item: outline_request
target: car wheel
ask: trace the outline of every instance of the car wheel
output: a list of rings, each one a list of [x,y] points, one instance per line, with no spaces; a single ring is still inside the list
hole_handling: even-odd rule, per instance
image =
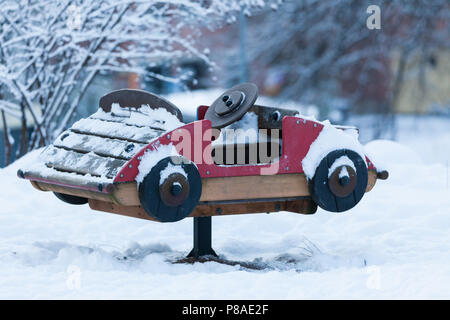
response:
[[[346,211],[354,207],[362,198],[366,190],[368,179],[368,172],[366,164],[359,154],[353,151],[345,149],[339,149],[331,152],[325,157],[321,161],[319,165],[316,169],[314,177],[309,182],[309,190],[312,198],[322,209],[333,212],[341,212]]]
[[[86,198],[76,196],[72,195],[65,194],[56,192],[53,192],[57,198],[66,203],[74,205],[82,205],[88,203],[88,199]]]
[[[201,178],[197,168],[193,163],[180,156],[167,157],[159,161],[144,178],[138,187],[139,198],[143,209],[145,210],[147,214],[161,222],[175,222],[181,220],[190,215],[197,205],[201,196],[202,188]]]

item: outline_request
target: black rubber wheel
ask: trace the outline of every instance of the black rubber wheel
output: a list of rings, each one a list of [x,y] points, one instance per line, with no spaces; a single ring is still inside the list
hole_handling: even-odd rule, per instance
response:
[[[197,168],[194,164],[179,156],[167,157],[158,162],[145,177],[138,187],[139,198],[142,207],[150,217],[154,218],[161,222],[175,222],[181,220],[190,215],[197,205],[199,201],[202,191],[202,187],[201,178]],[[163,181],[161,181],[161,172],[166,169],[169,165],[173,165],[183,170],[185,174],[181,174],[176,172],[172,173]]]
[[[66,203],[74,205],[82,205],[88,203],[88,199],[86,198],[71,195],[55,192],[53,192],[57,198]]]
[[[364,159],[354,151],[344,149],[331,152],[322,160],[317,168],[314,177],[309,181],[309,190],[312,198],[318,206],[325,210],[333,212],[341,212],[346,211],[354,207],[362,198],[366,189],[368,181],[368,171]],[[335,173],[329,177],[329,168],[333,165],[334,161],[342,156],[346,156],[352,161],[356,171],[347,166],[350,176],[339,179],[339,174]]]

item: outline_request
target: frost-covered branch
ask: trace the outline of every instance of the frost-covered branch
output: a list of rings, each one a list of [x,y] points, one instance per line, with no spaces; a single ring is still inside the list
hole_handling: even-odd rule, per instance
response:
[[[117,70],[143,73],[150,62],[163,60],[167,63],[176,63],[177,59],[186,58],[200,59],[211,65],[209,57],[196,47],[196,41],[204,28],[213,29],[226,22],[232,22],[239,11],[264,6],[263,0],[211,0],[207,1],[185,0],[146,1],[118,0],[103,0],[99,1],[77,0],[0,0],[0,93],[3,100],[0,104],[2,113],[19,116],[22,122],[22,134],[27,136],[27,119],[25,112],[31,116],[33,129],[30,141],[24,135],[19,142],[29,144],[19,150],[33,149],[48,143],[72,121],[82,97],[97,74],[112,72]],[[183,75],[170,79],[158,74],[152,75],[165,80],[178,81]]]

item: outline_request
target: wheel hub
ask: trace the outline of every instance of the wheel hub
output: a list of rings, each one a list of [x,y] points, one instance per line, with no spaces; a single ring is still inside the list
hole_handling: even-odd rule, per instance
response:
[[[159,189],[161,200],[168,206],[174,207],[179,205],[183,203],[189,195],[189,191],[190,187],[188,182],[185,176],[179,173],[171,173],[164,181],[160,186]]]
[[[329,178],[328,183],[331,192],[336,196],[341,197],[345,197],[351,194],[355,188],[357,183],[357,176],[355,170],[349,166],[344,165],[335,169]],[[348,173],[344,175],[341,175],[341,172],[345,169]]]

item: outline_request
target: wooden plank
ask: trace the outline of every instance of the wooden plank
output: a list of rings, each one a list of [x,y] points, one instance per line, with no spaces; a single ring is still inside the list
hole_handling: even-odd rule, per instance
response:
[[[47,183],[33,181],[41,191],[50,191],[62,193],[90,199],[100,200],[104,202],[111,202],[111,195],[103,193],[86,190],[79,189],[66,187]]]
[[[202,178],[202,194],[200,200],[202,202],[230,200],[277,198],[283,198],[305,196],[309,196],[309,191],[305,176],[302,174],[282,174],[280,175],[249,176],[210,178]],[[117,184],[114,194],[114,197],[118,203],[127,206],[140,205],[137,189],[137,185],[135,182],[125,183]]]
[[[113,179],[121,168],[127,161],[124,160],[97,156],[93,153],[88,153],[84,154],[59,148],[51,145],[44,151],[43,155],[47,160],[46,165],[53,168],[64,171],[86,174]]]
[[[95,113],[88,118],[92,119],[96,119],[108,122],[122,123],[123,124],[136,127],[147,127],[154,130],[161,131],[166,131],[165,124],[165,120],[155,119],[141,112],[135,110],[131,110],[127,108],[128,109],[121,109],[119,114],[114,112],[108,113]],[[148,123],[143,124],[141,123],[137,124],[131,119],[136,117],[141,118],[145,117],[148,118]]]
[[[109,122],[97,119],[90,118],[86,118],[78,121],[71,127],[71,131],[78,133],[93,135],[97,136],[134,142],[145,144],[147,144],[164,132],[153,129],[149,127],[139,127],[116,122]]]
[[[367,187],[365,192],[368,192],[372,190],[372,189],[375,185],[377,178],[377,174],[376,170],[369,170],[368,173],[368,182]]]
[[[41,189],[36,181],[30,181],[33,187],[38,190],[41,191],[48,191],[46,190]]]
[[[309,196],[308,185],[304,174],[282,174],[278,175],[245,176],[231,177],[208,178],[202,180],[202,193],[200,201],[212,201],[231,200],[250,199],[273,198],[281,198],[305,196]]]
[[[268,213],[282,211],[286,211],[305,214],[312,214],[316,212],[318,206],[310,199],[300,199],[302,200],[286,201],[281,200],[277,201],[265,201],[257,202],[221,204],[200,204],[195,208],[190,217],[215,216],[236,214],[259,213]]]
[[[136,206],[140,205],[140,202],[138,194],[137,183],[135,182],[131,182],[127,183],[122,183],[116,184],[116,187],[114,192],[113,195],[115,202],[124,206]]]
[[[39,170],[35,169],[26,171],[23,172],[25,179],[30,180],[34,187],[37,187],[34,182],[45,182],[70,187],[91,190],[98,190],[98,187],[100,184],[106,188],[108,185],[112,184],[112,180],[108,180],[103,178],[86,175],[82,175],[73,173],[65,172],[58,171],[52,168],[49,168],[42,164],[43,168]]]
[[[204,205],[199,204],[189,216],[190,217],[196,217],[215,216],[239,214],[262,213],[266,213],[282,211],[287,211],[305,214],[312,214],[316,212],[317,207],[311,199],[302,199],[304,200],[286,201],[274,201],[247,203],[224,204],[212,205],[208,204]],[[153,221],[157,221],[157,220],[149,216],[141,206],[123,206],[108,202],[91,199],[90,198],[89,203],[90,208],[94,210],[118,214],[136,218],[144,219]]]
[[[202,194],[200,200],[202,202],[254,199],[281,198],[310,196],[307,182],[304,174],[284,174],[280,175],[260,176],[227,177],[215,178],[206,178],[202,179]],[[133,206],[140,205],[136,182],[125,183],[117,184],[114,194],[116,202],[125,206]],[[376,173],[369,171],[369,178],[366,192],[371,190],[376,181]]]
[[[123,206],[119,205],[109,202],[101,201],[93,199],[89,199],[88,203],[91,209],[93,210],[112,213],[123,215],[136,218],[144,219],[152,221],[157,221],[156,219],[152,218],[139,206]]]
[[[107,138],[68,131],[58,137],[56,141],[52,144],[55,146],[74,150],[81,153],[93,152],[98,155],[105,157],[109,157],[118,158],[124,160],[129,160],[140,150],[146,146],[146,144],[139,143],[122,140]]]

